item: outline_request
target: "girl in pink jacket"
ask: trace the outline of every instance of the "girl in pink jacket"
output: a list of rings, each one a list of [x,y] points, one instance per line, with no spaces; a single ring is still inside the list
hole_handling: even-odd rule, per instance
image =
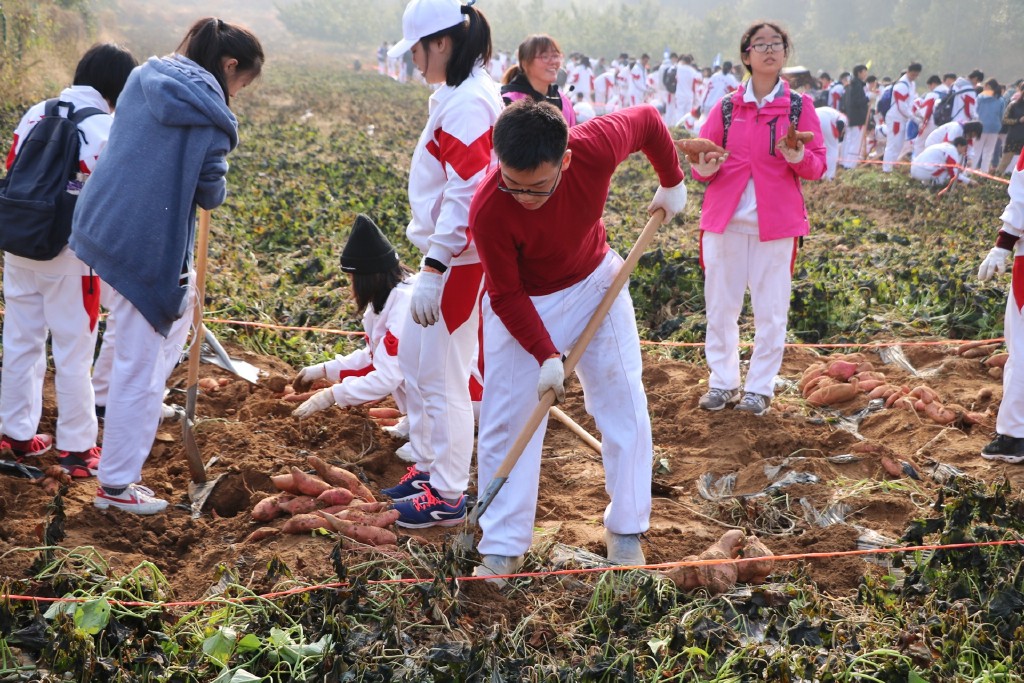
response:
[[[758,416],[767,412],[772,399],[774,378],[781,366],[786,331],[793,267],[799,238],[810,232],[800,179],[817,180],[825,171],[825,150],[819,122],[811,97],[794,93],[779,75],[791,50],[788,34],[774,22],[757,22],[742,35],[739,54],[750,76],[736,92],[720,100],[711,111],[699,135],[724,147],[726,155],[712,159],[702,156],[692,167],[693,178],[707,183],[701,218],[701,262],[704,270],[707,323],[705,354],[711,373],[708,392],[698,401],[701,408],[716,411],[734,403],[736,409]],[[755,328],[754,349],[740,399],[739,319],[746,289],[750,288]],[[787,133],[794,124],[799,132],[814,134],[809,142],[787,140]]]

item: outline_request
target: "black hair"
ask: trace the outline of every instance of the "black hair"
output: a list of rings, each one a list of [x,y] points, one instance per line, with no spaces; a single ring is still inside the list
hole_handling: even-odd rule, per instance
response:
[[[967,146],[969,144],[967,140],[964,136],[960,136],[952,140],[952,144],[956,147]]]
[[[910,64],[905,72],[913,72],[920,73],[923,67],[920,63],[914,62]]]
[[[932,75],[928,77],[927,82],[928,85],[934,84],[938,85],[942,83],[942,79],[937,75]]]
[[[865,83],[873,83],[877,81],[879,81],[878,80],[877,76],[873,75],[869,75],[866,79]]]
[[[831,76],[826,72],[822,72],[819,77],[819,79],[826,79],[830,81],[832,80]]]
[[[731,61],[726,61],[722,63],[721,68],[723,74],[729,72],[731,72],[733,65]]]
[[[450,36],[452,44],[452,51],[446,67],[446,84],[456,88],[469,77],[478,62],[486,63],[490,61],[492,50],[491,32],[489,24],[484,14],[471,5],[462,5],[461,12],[469,19],[450,27],[421,38],[420,43],[425,51],[430,43]]]
[[[979,81],[984,81],[984,72],[978,69],[974,69],[968,76],[969,79],[975,79]]]
[[[495,122],[492,135],[495,154],[502,166],[519,171],[532,171],[545,162],[556,164],[560,163],[567,148],[568,138],[568,125],[561,111],[546,102],[538,102],[530,98],[523,98],[506,107]]]
[[[952,80],[956,80],[957,79],[957,75],[956,73],[948,72],[950,73],[945,73],[943,76],[943,80],[952,79]]]
[[[857,75],[867,71],[867,66],[863,64],[859,64],[854,67],[853,72],[854,77],[861,78]]]
[[[526,38],[519,46],[517,52],[517,63],[509,67],[502,76],[501,83],[507,84],[520,75],[525,73],[524,68],[545,53],[554,51],[562,55],[562,50],[555,39],[546,34],[534,34]]]
[[[374,273],[350,273],[354,298],[358,310],[362,311],[372,304],[374,312],[378,314],[382,312],[392,290],[414,272],[396,260],[394,267],[387,271]]]
[[[77,65],[72,85],[92,87],[115,108],[119,96],[131,72],[139,63],[126,48],[112,43],[95,44],[82,56]]]
[[[264,53],[261,43],[251,31],[240,26],[229,24],[217,18],[209,17],[196,21],[175,51],[201,66],[213,75],[223,90],[226,103],[230,105],[230,97],[227,80],[223,70],[223,60],[230,57],[238,61],[237,72],[251,73],[257,78],[261,72],[264,61]]]
[[[979,121],[970,121],[963,124],[962,125],[964,137],[968,137],[969,134],[973,134],[974,138],[979,138],[983,132],[983,124]]]
[[[850,72],[845,71],[840,74],[839,79],[841,82],[843,78],[848,78],[851,76]]]
[[[746,54],[751,43],[753,37],[761,28],[768,27],[775,31],[781,36],[783,43],[783,52],[784,58],[789,58],[792,46],[788,33],[777,23],[769,21],[759,21],[752,24],[742,35],[740,45],[740,53],[741,59],[748,73],[752,73],[750,65],[742,60]]]

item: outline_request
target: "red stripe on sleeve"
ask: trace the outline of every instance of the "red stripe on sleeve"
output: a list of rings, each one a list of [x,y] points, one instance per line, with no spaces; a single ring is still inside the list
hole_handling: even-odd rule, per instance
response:
[[[388,330],[383,340],[385,350],[388,355],[394,357],[398,355],[399,339],[389,330]]]
[[[19,136],[16,134],[14,134],[13,141],[6,160],[6,169],[9,170],[13,164],[16,156],[16,150],[18,146]]]
[[[491,128],[468,145],[440,128],[435,132],[434,139],[437,143],[438,151],[437,157],[442,164],[450,165],[463,180],[469,179],[490,165],[492,145],[492,132]]]

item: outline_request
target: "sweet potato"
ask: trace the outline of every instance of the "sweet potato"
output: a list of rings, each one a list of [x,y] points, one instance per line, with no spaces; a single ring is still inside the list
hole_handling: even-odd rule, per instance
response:
[[[902,395],[893,403],[893,407],[897,409],[901,409],[913,412],[917,412],[916,403],[921,399],[914,399],[911,397],[906,395]]]
[[[375,502],[375,498],[369,488],[365,486],[356,475],[342,468],[337,467],[328,463],[316,456],[307,456],[308,464],[327,482],[332,486],[339,486],[349,489],[356,497],[368,502]]]
[[[262,522],[269,521],[285,513],[281,508],[281,503],[292,498],[287,494],[270,495],[262,499],[255,505],[251,513],[251,519]]]
[[[986,420],[986,414],[977,412],[968,412],[963,412],[963,420],[966,424],[971,425],[984,424]]]
[[[885,381],[878,379],[867,379],[858,381],[859,392],[869,392],[881,386],[885,386]]]
[[[920,399],[927,404],[937,400],[938,399],[938,395],[936,391],[924,385],[919,385],[910,391],[910,396]]]
[[[402,412],[394,408],[382,407],[368,408],[368,416],[374,419],[394,419],[402,417]]]
[[[962,356],[965,352],[982,346],[986,346],[992,344],[987,340],[982,340],[980,341],[973,341],[962,344],[957,347],[956,354]]]
[[[903,475],[902,467],[895,461],[887,456],[883,456],[880,460],[882,467],[889,475],[900,479]]]
[[[296,467],[292,466],[290,470],[295,486],[304,495],[311,496],[315,498],[332,486],[322,479],[308,474]]]
[[[354,499],[354,494],[346,488],[338,487],[327,489],[316,498],[316,501],[320,507],[339,506],[345,506],[351,503]]]
[[[984,387],[978,390],[976,397],[976,402],[986,402],[991,400],[993,396],[993,390],[989,387]]]
[[[244,539],[243,543],[245,544],[257,542],[280,534],[281,530],[275,527],[260,527],[254,531]]]
[[[818,389],[809,396],[807,400],[811,405],[820,406],[832,405],[848,401],[856,397],[859,392],[859,384],[855,378],[848,384],[838,384]]]
[[[349,508],[336,513],[331,513],[337,518],[349,522],[385,528],[395,524],[399,517],[399,511],[394,509],[373,513]]]
[[[949,424],[955,421],[958,413],[945,407],[941,404],[937,402],[932,402],[925,405],[923,413],[929,418],[938,424],[943,425]]]
[[[963,351],[960,355],[965,358],[978,358],[987,356],[997,350],[1001,344],[998,343],[991,344],[978,346]]]
[[[999,353],[991,356],[984,361],[984,365],[991,367],[995,367],[1004,368],[1009,357],[1009,353]]]
[[[888,384],[884,384],[874,388],[874,389],[869,392],[868,399],[883,398],[887,398],[892,392],[899,391],[898,387]]]
[[[358,510],[369,513],[382,512],[386,511],[391,504],[390,501],[368,502],[360,502],[356,501],[351,503],[346,506],[349,509]]]
[[[885,408],[891,408],[895,405],[896,401],[910,393],[909,387],[901,386],[898,391],[893,392],[886,400]]]
[[[859,381],[878,380],[886,381],[887,379],[884,373],[875,371],[858,371],[855,375]]]
[[[676,147],[679,152],[687,157],[690,163],[700,163],[699,155],[704,152],[706,161],[711,154],[717,155],[709,158],[716,158],[725,154],[726,150],[710,140],[702,138],[694,138],[696,139],[676,140],[675,143]]]
[[[845,382],[851,379],[857,373],[857,364],[851,362],[840,360],[836,360],[829,363],[826,372],[828,376]]]
[[[326,519],[314,513],[302,514],[293,516],[282,525],[281,529],[282,533],[297,534],[307,533],[322,528],[329,530],[330,526]]]
[[[798,389],[803,393],[805,386],[816,378],[824,374],[826,367],[825,363],[817,363],[808,367],[803,373],[798,383]]]
[[[397,536],[389,530],[374,526],[369,526],[347,521],[330,514],[320,511],[323,521],[340,534],[357,541],[371,545],[389,545],[397,542]]]
[[[801,132],[797,130],[795,126],[790,126],[783,140],[786,146],[792,149],[797,149],[798,140],[801,143],[806,144],[813,140],[814,136],[812,132]]]
[[[274,475],[270,477],[272,483],[278,490],[296,495],[302,495],[302,492],[298,489],[291,474],[283,474],[279,475]]]
[[[197,383],[199,388],[206,391],[215,391],[219,389],[220,385],[217,380],[218,379],[207,377],[199,379]]]
[[[738,574],[736,564],[720,564],[704,565],[697,568],[701,584],[713,594],[725,592],[735,585]],[[742,531],[733,529],[727,532],[712,546],[697,557],[699,561],[729,559],[736,558],[745,535]]]
[[[993,367],[988,369],[988,375],[994,379],[1002,379],[1003,372],[1003,368],[999,367]]]
[[[381,427],[391,427],[396,425],[400,422],[400,418],[374,418],[374,422]]]
[[[299,514],[305,514],[314,512],[318,507],[316,499],[310,496],[305,495],[292,498],[289,500],[281,502],[279,506],[281,510],[292,516]]]
[[[835,385],[840,383],[839,380],[834,379],[824,374],[822,374],[807,383],[802,392],[803,398],[807,398],[813,393],[818,390],[826,387]]]
[[[768,559],[756,560],[737,564],[738,581],[746,583],[762,584],[772,571],[774,562]],[[740,557],[747,558],[767,558],[774,555],[756,536],[750,535],[745,538],[739,553]]]
[[[858,374],[866,372],[870,372],[874,371],[874,365],[868,361],[864,361],[859,363],[858,362],[857,371]]]
[[[701,585],[700,578],[696,566],[679,566],[666,571],[661,574],[671,581],[681,590],[691,590]],[[698,560],[697,555],[691,555],[684,558],[683,561],[690,562],[694,562]]]

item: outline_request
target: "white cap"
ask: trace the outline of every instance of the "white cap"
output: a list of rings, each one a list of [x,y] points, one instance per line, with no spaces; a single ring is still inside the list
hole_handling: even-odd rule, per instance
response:
[[[411,0],[403,13],[403,39],[390,48],[387,53],[390,58],[396,58],[404,54],[417,42],[425,37],[462,23],[464,19],[461,0]]]

